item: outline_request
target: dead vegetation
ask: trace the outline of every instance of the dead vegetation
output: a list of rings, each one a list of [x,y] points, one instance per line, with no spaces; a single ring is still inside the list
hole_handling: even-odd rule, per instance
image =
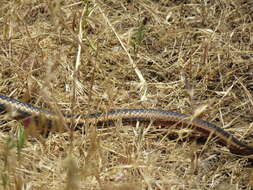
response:
[[[215,123],[247,142],[252,142],[253,104],[252,92],[253,88],[253,8],[253,2],[249,0],[233,0],[211,1],[185,0],[181,1],[171,0],[122,0],[46,1],[26,0],[20,1],[2,0],[0,10],[0,64],[1,70],[0,79],[1,93],[59,113],[83,114],[117,108],[156,108],[176,111],[189,114],[195,114],[199,117]],[[11,131],[0,131],[0,181],[1,189],[105,189],[115,189],[119,190],[136,189],[251,189],[253,185],[252,167],[247,158],[236,157],[212,141],[204,146],[193,141],[173,141],[165,138],[157,133],[150,133],[141,126],[124,126],[119,122],[116,127],[104,130],[96,130],[94,126],[87,127],[85,134],[78,132],[51,133],[47,138],[24,137],[20,122],[11,121],[0,128],[11,126]]]

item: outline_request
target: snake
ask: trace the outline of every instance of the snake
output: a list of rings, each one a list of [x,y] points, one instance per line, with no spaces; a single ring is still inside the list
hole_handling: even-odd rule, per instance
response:
[[[3,115],[9,113],[11,119],[20,120],[24,121],[24,124],[28,125],[33,117],[43,116],[45,118],[49,121],[60,119],[61,116],[67,124],[73,122],[73,120],[79,124],[83,124],[94,123],[101,125],[116,122],[114,121],[120,120],[123,122],[152,122],[152,125],[165,127],[176,126],[182,128],[188,128],[193,130],[201,134],[206,137],[210,137],[215,138],[218,143],[222,145],[227,147],[232,154],[243,156],[248,156],[253,154],[253,147],[238,139],[228,132],[214,124],[205,120],[195,118],[190,115],[185,114],[173,111],[164,110],[160,109],[115,109],[109,110],[105,112],[101,112],[89,114],[79,117],[71,115],[67,115],[60,116],[53,112],[48,111],[39,107],[34,106],[30,104],[24,103],[16,99],[6,96],[0,95],[0,115]]]

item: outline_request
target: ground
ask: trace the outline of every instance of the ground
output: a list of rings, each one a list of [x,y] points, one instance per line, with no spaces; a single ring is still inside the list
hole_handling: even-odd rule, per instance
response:
[[[68,113],[79,115],[119,108],[152,108],[170,110],[196,116],[214,123],[249,144],[253,142],[252,129],[253,119],[253,100],[252,96],[253,86],[253,0],[216,0],[212,1],[188,0],[100,0],[71,0],[67,1],[55,0],[24,0],[20,1],[2,0],[0,10],[0,83],[1,95],[6,95],[60,114]],[[231,154],[226,147],[222,147],[212,139],[203,143],[190,138],[174,140],[163,136],[169,129],[158,130],[154,125],[149,131],[142,125],[124,125],[119,121],[112,127],[97,130],[95,125],[85,126],[85,132],[75,131],[51,132],[46,137],[29,132],[20,121],[7,120],[3,117],[0,129],[0,166],[1,176],[0,181],[1,189],[38,189],[42,190],[61,189],[114,189],[118,190],[135,189],[253,189],[253,174],[251,156],[242,157]],[[180,129],[177,134],[186,134],[185,129]]]

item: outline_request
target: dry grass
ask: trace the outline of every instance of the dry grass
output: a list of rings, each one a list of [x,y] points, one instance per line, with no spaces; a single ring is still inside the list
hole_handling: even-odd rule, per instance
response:
[[[252,143],[253,103],[252,93],[253,87],[253,2],[249,0],[230,0],[214,1],[138,0],[70,1],[2,0],[0,10],[0,64],[1,70],[0,81],[1,93],[57,112],[87,113],[107,110],[113,108],[159,108],[191,114],[198,113],[199,117],[214,122],[239,138]],[[0,153],[1,189],[38,189],[42,190],[55,189],[115,189],[119,190],[136,189],[253,189],[253,169],[248,167],[248,159],[234,156],[224,148],[211,141],[205,146],[189,141],[174,142],[157,133],[148,132],[141,127],[124,126],[119,122],[116,127],[102,131],[96,130],[94,126],[87,128],[85,134],[78,132],[52,133],[47,138],[31,137],[24,139],[18,122],[12,121],[1,126],[2,130],[7,125],[12,127],[9,132],[0,131]]]

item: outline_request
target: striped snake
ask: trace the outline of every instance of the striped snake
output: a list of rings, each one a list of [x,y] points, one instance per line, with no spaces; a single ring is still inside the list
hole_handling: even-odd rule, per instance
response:
[[[202,134],[207,137],[209,136],[216,137],[218,143],[227,147],[233,154],[245,156],[253,154],[253,147],[248,145],[241,141],[236,138],[221,128],[207,121],[199,119],[193,118],[188,115],[176,112],[168,111],[157,109],[117,109],[115,110],[110,110],[104,113],[96,113],[87,115],[77,119],[74,118],[78,123],[88,124],[87,123],[105,124],[109,122],[112,123],[117,120],[121,119],[123,123],[124,122],[152,122],[152,125],[157,126],[177,126],[181,128],[189,128],[201,133]],[[38,116],[43,116],[49,121],[55,120],[60,118],[58,114],[53,113],[32,105],[24,103],[12,98],[5,96],[0,96],[0,113],[4,114],[10,111],[16,114],[9,114],[13,117],[11,119],[22,120],[27,123],[31,120],[28,119]],[[73,120],[73,118],[71,115],[64,115],[63,120],[70,124]]]

